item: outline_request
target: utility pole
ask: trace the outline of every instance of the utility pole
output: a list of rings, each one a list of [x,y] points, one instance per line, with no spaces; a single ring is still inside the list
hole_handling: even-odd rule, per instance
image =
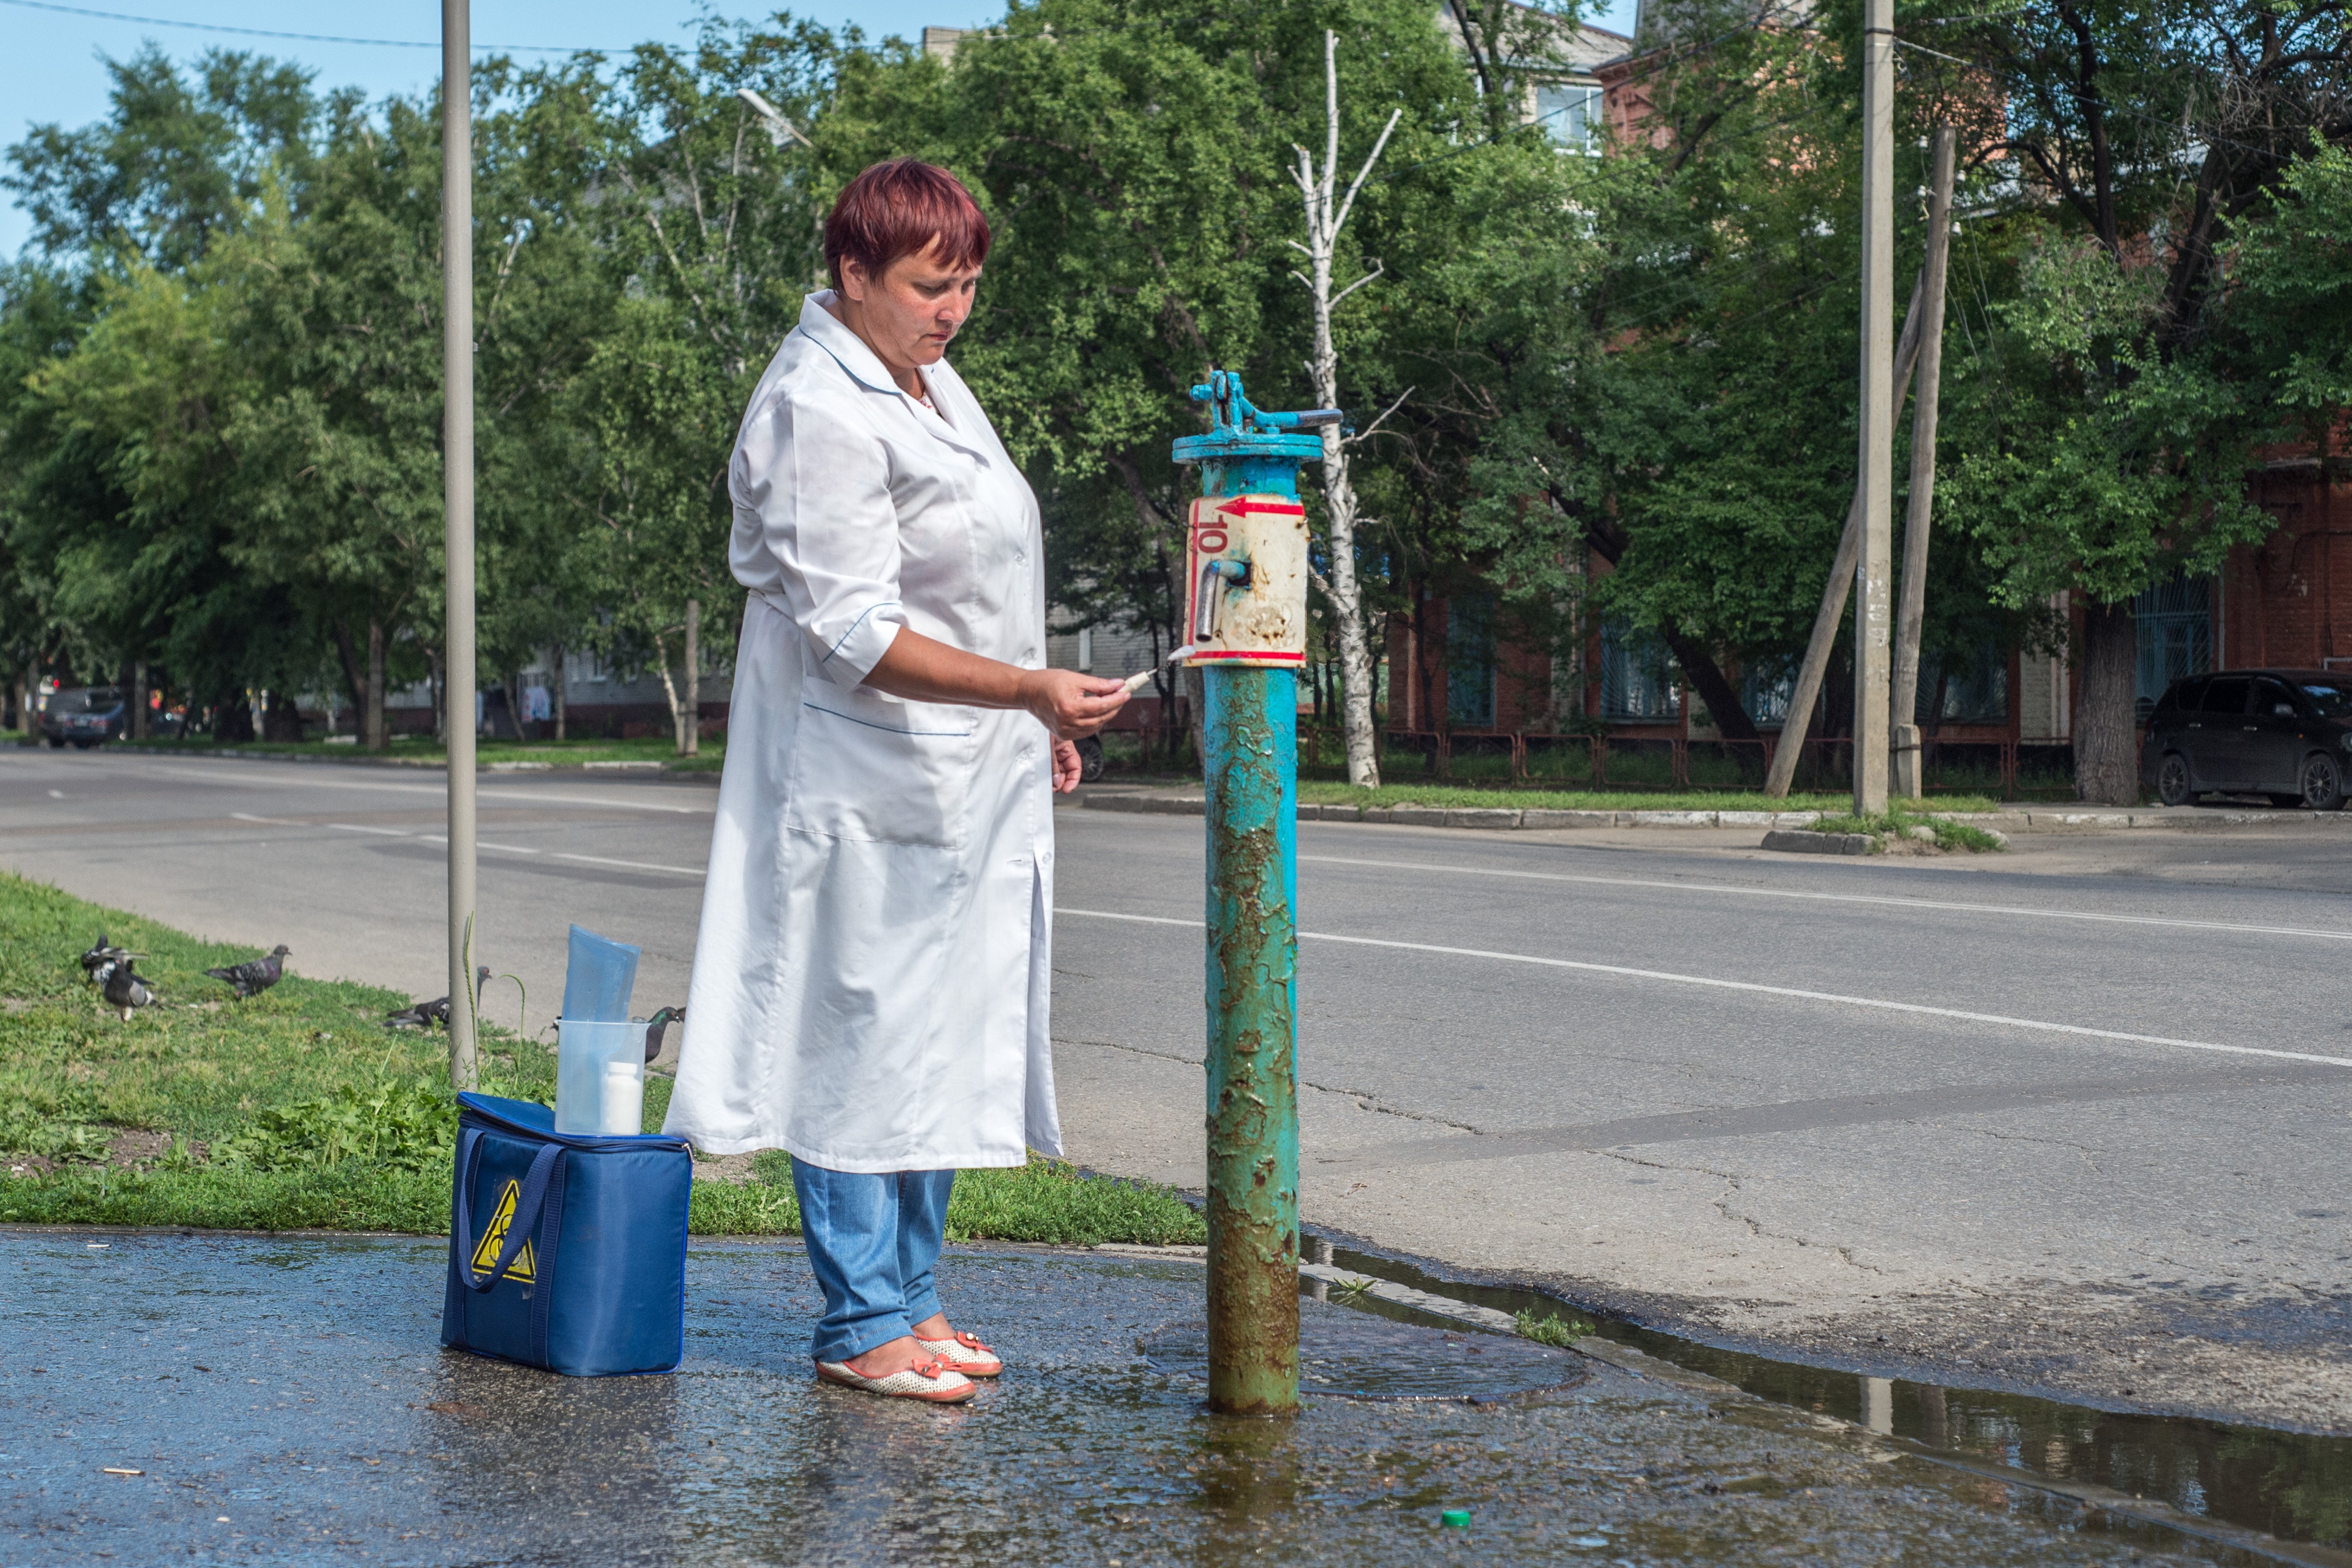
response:
[[[1855,706],[1852,765],[1853,810],[1861,816],[1886,811],[1888,760],[1892,451],[1894,389],[1893,255],[1893,0],[1865,0],[1864,38],[1864,119],[1861,417],[1859,468],[1862,477],[1863,524],[1856,568]]]
[[[1775,798],[1786,797],[1792,782],[1854,579],[1864,514],[1865,485],[1858,479],[1836,552],[1768,774],[1765,794]],[[1895,357],[1895,375],[1898,385],[1909,383],[1917,351],[1917,332],[1925,283],[1924,271],[1914,286]]]
[[[1895,795],[1916,800],[1924,795],[1923,759],[1916,710],[1934,488],[1940,367],[1956,146],[1956,128],[1947,125],[1936,128],[1933,140],[1930,208],[1923,278],[1924,310],[1921,317],[1903,573],[1890,699]]]
[[[476,909],[476,673],[474,521],[474,431],[469,0],[442,0],[444,171],[446,624],[445,715],[447,761],[448,1029],[450,1079],[456,1089],[476,1088],[476,996],[470,952]]]

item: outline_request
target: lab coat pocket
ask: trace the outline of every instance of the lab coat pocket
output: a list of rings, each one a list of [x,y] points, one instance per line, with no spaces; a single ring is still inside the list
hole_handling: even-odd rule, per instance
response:
[[[851,840],[958,848],[966,841],[971,772],[976,763],[980,713],[966,707],[901,700],[861,687],[845,691],[813,681],[803,690],[784,816],[786,828]]]

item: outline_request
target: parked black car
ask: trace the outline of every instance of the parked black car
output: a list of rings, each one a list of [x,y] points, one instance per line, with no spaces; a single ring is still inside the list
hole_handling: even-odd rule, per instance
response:
[[[53,694],[42,716],[40,731],[52,748],[62,748],[69,742],[79,749],[89,749],[126,733],[128,710],[121,692],[116,688],[100,687],[77,689],[61,689]]]
[[[2263,795],[2278,805],[2332,811],[2345,805],[2347,779],[2352,779],[2352,672],[2255,668],[2190,677],[2176,682],[2163,694],[2149,718],[2142,755],[2142,780],[2167,805],[2181,805],[2206,793]]]

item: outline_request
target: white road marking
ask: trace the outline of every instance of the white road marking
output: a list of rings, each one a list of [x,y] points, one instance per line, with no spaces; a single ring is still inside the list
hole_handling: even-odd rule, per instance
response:
[[[1527,871],[1482,867],[1402,862],[1360,858],[1300,854],[1299,861],[1429,873],[1735,895],[1760,898],[1885,906],[1978,914],[2176,928],[2250,934],[2276,935],[2352,942],[2352,931],[2201,921],[2174,917],[2145,916],[2019,906],[2000,906],[1958,900],[1938,900],[1896,896],[1822,892],[1657,879]]]
[[[151,771],[173,776],[214,782],[230,782],[258,786],[269,785],[421,794],[446,799],[446,786],[383,781],[330,779],[309,776],[310,770],[299,770],[293,777],[245,773],[223,766],[163,766]],[[477,801],[505,805],[562,804],[685,815],[712,815],[716,805],[687,805],[509,789],[477,788]]]
[[[49,798],[65,801],[68,797],[65,792],[56,789],[49,789],[47,793]]]
[[[530,856],[545,855],[553,859],[695,878],[706,876],[707,868],[640,862],[566,852],[551,853],[538,848],[478,841],[477,849]],[[396,837],[415,837],[424,842],[446,846],[446,836],[413,834],[407,831],[379,826],[334,823],[310,823],[264,817],[248,813],[232,813],[233,819],[258,824],[308,827],[318,827]]]
[[[636,862],[570,853],[559,853],[553,858],[598,865],[658,872],[698,878],[705,877],[707,869]]]
[[[1874,998],[1616,965],[1491,951],[1300,931],[1299,939],[1547,967],[1733,991],[2101,1039],[2210,1052],[2352,1067],[2351,1058],[2204,1042]],[[1060,907],[1055,914],[1201,930],[1203,921]]]

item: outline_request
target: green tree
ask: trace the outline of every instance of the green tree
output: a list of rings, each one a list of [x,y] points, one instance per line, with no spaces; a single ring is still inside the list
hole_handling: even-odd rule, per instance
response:
[[[2314,139],[2338,145],[2352,135],[2352,32],[2343,3],[2123,5],[2109,0],[2049,0],[1956,21],[1938,46],[1979,64],[2007,106],[2001,146],[2054,209],[2020,214],[2009,237],[2018,292],[1989,313],[1994,339],[1970,373],[1985,379],[1970,419],[1955,426],[1966,450],[1948,492],[1952,515],[1983,540],[2000,602],[2021,606],[2062,587],[2083,604],[2082,690],[2074,729],[2078,787],[2085,799],[2127,803],[2137,798],[2132,596],[2175,572],[2210,573],[2231,546],[2260,536],[2268,524],[2242,496],[2251,447],[2274,422],[2234,344],[2221,258],[2234,223],[2260,210]]]

